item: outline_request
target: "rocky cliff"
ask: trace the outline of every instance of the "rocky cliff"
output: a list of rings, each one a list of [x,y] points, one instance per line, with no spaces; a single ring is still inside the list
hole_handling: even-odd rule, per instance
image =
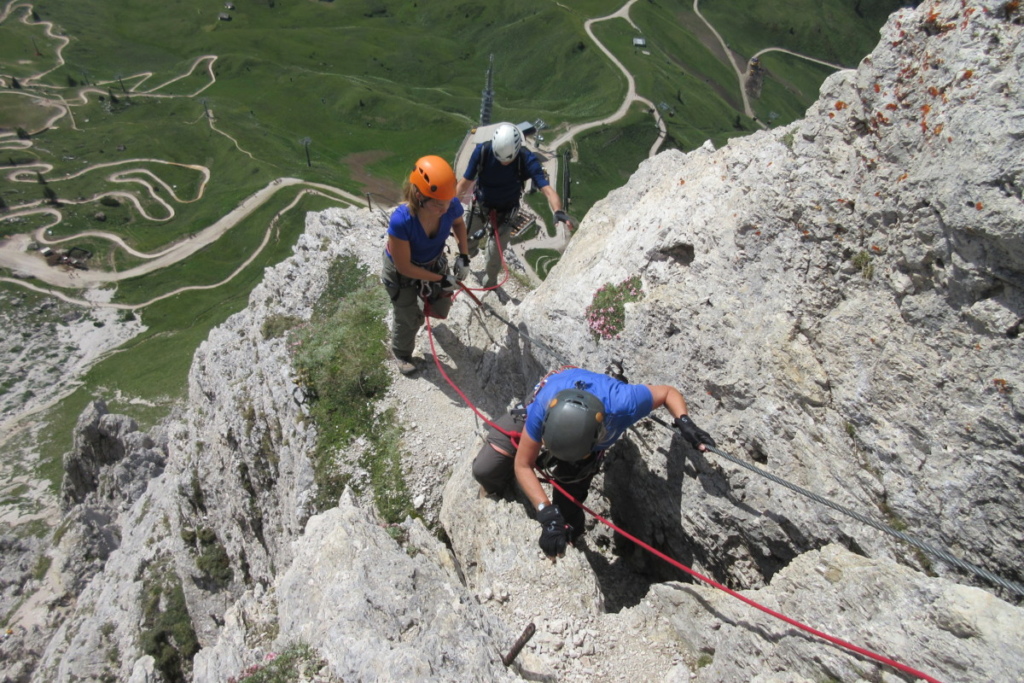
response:
[[[316,488],[310,455],[317,436],[295,381],[287,338],[265,334],[264,322],[281,314],[307,320],[325,288],[330,263],[347,255],[377,269],[383,229],[369,211],[331,210],[311,216],[291,259],[268,271],[246,309],[213,332],[195,356],[188,405],[157,434],[144,435],[97,404],[79,423],[80,447],[67,458],[65,533],[55,547],[90,564],[53,562],[45,580],[59,587],[49,622],[16,637],[24,665],[6,669],[11,680],[166,680],[169,669],[198,682],[237,679],[283,653],[301,658],[304,680],[663,680],[732,681],[909,680],[906,673],[828,644],[700,583],[591,520],[583,540],[555,565],[539,557],[536,526],[517,497],[481,499],[468,471],[484,425],[448,385],[439,368],[484,412],[495,416],[553,366],[572,364],[681,388],[697,423],[711,432],[723,450],[845,507],[943,548],[1012,582],[1024,583],[1022,319],[1024,315],[1024,39],[1017,2],[942,2],[894,14],[860,68],[832,76],[802,122],[690,153],[666,152],[643,163],[627,184],[594,207],[544,285],[500,303],[490,294],[480,308],[464,297],[419,345],[439,362],[416,379],[397,377],[386,399],[406,428],[404,474],[423,519],[384,529],[366,496],[349,491],[328,511],[314,515]],[[697,453],[657,422],[644,421],[613,450],[587,506],[668,556],[788,616],[944,681],[1019,680],[1024,673],[1020,597],[713,455]],[[585,318],[597,290],[635,277],[642,283],[617,336],[596,336]],[[529,622],[538,633],[510,668],[499,661]],[[360,479],[358,453],[336,455]]]

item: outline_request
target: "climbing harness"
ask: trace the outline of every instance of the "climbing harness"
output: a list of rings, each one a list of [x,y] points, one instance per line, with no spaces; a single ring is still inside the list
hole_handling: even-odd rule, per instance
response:
[[[568,499],[603,524],[645,550],[712,587],[721,590],[755,608],[802,630],[848,650],[857,653],[931,683],[941,683],[938,679],[877,653],[860,647],[811,627],[760,604],[753,600],[697,572],[659,551],[623,530],[576,499],[554,481],[548,482]]]

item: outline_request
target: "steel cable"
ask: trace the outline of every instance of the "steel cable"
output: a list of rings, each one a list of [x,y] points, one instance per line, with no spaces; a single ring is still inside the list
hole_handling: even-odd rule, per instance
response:
[[[799,486],[791,483],[756,466],[726,453],[714,447],[708,446],[708,450],[733,463],[754,472],[767,479],[876,529],[901,540],[927,553],[961,569],[974,574],[1019,595],[1024,596],[1024,586],[999,576],[983,568],[956,557],[947,551],[915,538],[903,532],[899,531],[855,511],[847,508]],[[651,414],[650,418],[675,432],[673,427],[657,416]]]

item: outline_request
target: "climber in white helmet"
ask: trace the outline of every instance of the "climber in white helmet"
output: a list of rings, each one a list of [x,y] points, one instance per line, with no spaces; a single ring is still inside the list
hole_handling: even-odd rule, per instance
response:
[[[519,207],[524,184],[528,180],[545,195],[556,222],[565,222],[571,231],[575,226],[570,216],[563,211],[561,199],[550,183],[537,157],[529,150],[523,147],[523,134],[517,127],[510,123],[500,123],[495,129],[491,140],[477,145],[471,156],[466,170],[456,189],[457,196],[466,197],[473,192],[473,206],[468,222],[468,229],[472,237],[470,241],[471,256],[479,249],[479,243],[489,235],[493,238],[496,224],[501,247],[500,251],[493,240],[488,240],[485,287],[495,287],[501,267],[501,255],[507,247]]]

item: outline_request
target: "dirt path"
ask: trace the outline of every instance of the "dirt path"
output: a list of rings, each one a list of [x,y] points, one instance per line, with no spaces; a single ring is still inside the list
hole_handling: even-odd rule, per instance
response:
[[[109,240],[125,248],[138,257],[151,259],[146,263],[121,272],[67,270],[49,266],[39,254],[28,250],[28,246],[34,237],[24,234],[14,235],[0,242],[0,266],[38,281],[57,287],[76,289],[101,285],[143,275],[173,264],[193,254],[216,241],[239,222],[251,214],[281,190],[296,185],[304,185],[321,194],[359,205],[365,205],[364,199],[334,187],[293,178],[278,178],[246,198],[233,210],[211,225],[195,234],[155,254],[148,254],[131,249],[116,234],[99,231],[90,231],[58,240],[62,242],[79,238],[85,234]],[[21,279],[0,278],[21,285],[27,284]],[[191,288],[183,286],[166,297]],[[265,234],[270,235],[276,221],[272,222]],[[40,238],[39,232],[45,232],[46,227],[37,230],[36,240]],[[68,297],[61,297],[74,303],[79,301]],[[10,217],[20,216],[26,213],[14,213]],[[241,267],[252,261],[253,254]]]
[[[634,101],[638,101],[646,105],[653,114],[659,129],[659,135],[649,152],[648,156],[654,156],[667,135],[667,128],[656,107],[648,100],[637,94],[634,77],[606,46],[598,40],[592,29],[594,23],[615,18],[623,18],[639,31],[639,29],[629,16],[629,9],[638,0],[630,0],[616,12],[606,16],[587,20],[584,24],[585,31],[597,47],[621,70],[627,81],[627,93],[621,105],[612,115],[603,119],[572,126],[566,131],[545,145],[546,149],[552,152],[562,145],[573,140],[580,133],[605,124],[617,121],[625,117]]]
[[[844,66],[815,58],[795,52],[785,48],[777,47],[769,47],[761,50],[754,54],[750,59],[758,58],[762,55],[769,52],[779,52],[791,55],[807,61],[813,62],[839,70],[843,70],[849,68]]]

